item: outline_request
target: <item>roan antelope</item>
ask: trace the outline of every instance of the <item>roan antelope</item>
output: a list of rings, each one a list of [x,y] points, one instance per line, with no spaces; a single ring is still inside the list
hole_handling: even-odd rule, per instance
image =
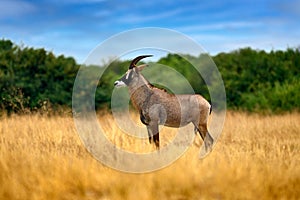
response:
[[[214,140],[208,131],[207,125],[208,117],[211,112],[211,106],[209,102],[200,95],[196,94],[176,95],[168,93],[167,91],[156,87],[149,83],[141,73],[141,72],[147,64],[136,66],[136,64],[142,59],[153,55],[141,55],[132,60],[132,61],[127,72],[118,80],[114,82],[115,87],[128,86],[129,90],[130,98],[134,106],[140,112],[140,120],[146,125],[148,133],[149,141],[151,144],[153,140],[155,145],[159,150],[159,125],[163,125],[171,127],[179,127],[184,126],[192,122],[194,126],[195,134],[199,133],[204,142],[206,151],[211,151]]]

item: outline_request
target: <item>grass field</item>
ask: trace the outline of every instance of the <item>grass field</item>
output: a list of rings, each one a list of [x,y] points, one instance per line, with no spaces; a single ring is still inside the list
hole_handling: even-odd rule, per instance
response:
[[[295,113],[271,116],[264,116],[253,114],[249,115],[244,113],[228,112],[226,118],[224,130],[212,153],[204,159],[198,160],[199,148],[195,144],[178,160],[171,165],[161,170],[155,172],[142,174],[129,174],[113,170],[96,161],[84,148],[76,132],[72,117],[66,116],[56,116],[50,117],[35,115],[4,117],[0,118],[0,199],[94,199],[208,199],[300,199],[300,113]],[[110,131],[111,140],[121,144],[122,148],[127,148],[139,146],[150,148],[147,140],[127,140],[115,126],[110,115],[100,117]],[[161,133],[163,141],[167,141],[169,136]],[[135,147],[134,151],[139,151]]]

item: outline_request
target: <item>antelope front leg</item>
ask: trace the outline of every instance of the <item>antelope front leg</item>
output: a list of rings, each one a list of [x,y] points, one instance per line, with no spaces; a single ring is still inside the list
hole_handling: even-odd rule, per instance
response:
[[[158,150],[159,148],[159,135],[158,124],[156,123],[149,123],[151,124],[147,125],[148,137],[149,137],[149,141],[151,144],[153,139],[155,145]]]
[[[151,144],[153,140],[153,137],[152,132],[149,125],[147,125],[147,129],[149,142]]]

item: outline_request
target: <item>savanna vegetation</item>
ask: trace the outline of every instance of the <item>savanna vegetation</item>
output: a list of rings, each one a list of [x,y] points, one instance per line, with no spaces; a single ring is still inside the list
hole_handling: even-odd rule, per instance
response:
[[[267,116],[234,112],[228,112],[223,132],[213,151],[204,159],[198,160],[199,150],[198,145],[192,145],[182,157],[171,165],[156,172],[140,174],[130,174],[117,171],[105,166],[96,160],[87,152],[79,139],[72,117],[62,116],[55,116],[49,117],[37,114],[25,115],[13,115],[9,117],[2,117],[0,121],[0,199],[22,199],[26,200],[45,199],[150,199],[281,199],[299,199],[300,179],[300,139],[299,135],[300,125],[300,113],[293,113]],[[153,150],[147,139],[139,140],[122,133],[115,123],[113,117],[109,114],[102,114],[98,116],[108,133],[107,137],[120,148],[135,152],[143,152]],[[167,143],[177,131],[171,128],[164,128],[161,133],[163,143]],[[201,143],[199,135],[196,139],[196,143]],[[137,122],[139,117],[135,115]],[[112,151],[110,156],[114,156]]]
[[[95,75],[104,72],[98,83],[92,82],[87,82],[84,87],[89,87],[90,84],[97,84],[97,89],[95,95],[95,105],[97,109],[105,107],[109,109],[113,87],[113,82],[121,76],[127,69],[129,61],[113,60],[115,61],[99,66],[80,66],[72,57],[57,56],[42,49],[36,49],[17,45],[8,40],[1,39],[0,44],[0,107],[2,112],[13,113],[25,113],[35,111],[43,111],[52,112],[64,110],[71,107],[72,101],[72,94],[73,84],[77,73],[80,67],[86,71],[86,75],[92,79]],[[278,113],[286,111],[299,110],[300,106],[300,53],[299,49],[288,49],[284,51],[279,50],[268,52],[261,50],[254,50],[249,48],[245,48],[227,53],[222,53],[211,57],[218,68],[222,76],[226,90],[227,102],[228,109],[253,111],[258,112]],[[170,54],[162,58],[156,63],[152,63],[152,67],[156,64],[167,66],[173,68],[187,79],[195,92],[201,94],[208,99],[210,98],[206,85],[199,74],[190,63],[180,55]],[[205,70],[209,76],[213,77],[215,74],[209,74],[210,57],[206,54],[202,54],[197,57],[186,55],[193,64],[198,63],[198,67]],[[148,70],[147,78],[151,80],[154,76],[155,70]],[[165,77],[169,77],[167,71],[160,70],[159,73]],[[175,87],[180,89],[181,85],[179,82]],[[104,71],[103,70],[108,64],[108,68]]]

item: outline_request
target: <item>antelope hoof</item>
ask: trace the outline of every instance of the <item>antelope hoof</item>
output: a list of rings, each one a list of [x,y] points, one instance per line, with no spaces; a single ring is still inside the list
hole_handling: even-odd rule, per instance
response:
[[[156,151],[157,150],[159,150],[159,142],[155,142]]]
[[[151,137],[149,137],[149,143],[152,144],[153,138]]]

